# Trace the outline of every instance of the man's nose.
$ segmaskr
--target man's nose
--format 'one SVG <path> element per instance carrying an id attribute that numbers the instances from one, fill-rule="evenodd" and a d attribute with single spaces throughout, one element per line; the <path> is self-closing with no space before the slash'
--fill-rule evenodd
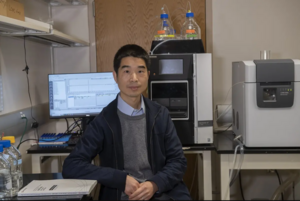
<path id="1" fill-rule="evenodd" d="M 137 77 L 136 73 L 132 73 L 131 76 L 131 81 L 135 82 L 136 81 L 138 80 Z"/>

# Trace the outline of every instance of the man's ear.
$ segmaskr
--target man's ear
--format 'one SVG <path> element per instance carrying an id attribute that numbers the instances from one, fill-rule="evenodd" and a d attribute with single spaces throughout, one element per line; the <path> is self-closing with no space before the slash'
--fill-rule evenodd
<path id="1" fill-rule="evenodd" d="M 150 71 L 148 71 L 148 76 L 150 76 Z"/>
<path id="2" fill-rule="evenodd" d="M 116 83 L 118 83 L 117 78 L 117 74 L 114 70 L 113 72 L 113 76 Z"/>

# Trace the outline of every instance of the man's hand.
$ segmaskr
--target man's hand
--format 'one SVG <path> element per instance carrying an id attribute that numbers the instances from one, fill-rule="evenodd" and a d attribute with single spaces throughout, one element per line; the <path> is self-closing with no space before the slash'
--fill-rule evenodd
<path id="1" fill-rule="evenodd" d="M 133 177 L 129 176 L 127 176 L 126 181 L 125 191 L 124 191 L 126 195 L 130 196 L 132 194 L 138 189 L 140 185 L 138 181 L 136 181 Z"/>
<path id="2" fill-rule="evenodd" d="M 139 188 L 131 195 L 129 196 L 129 200 L 149 200 L 154 194 L 158 189 L 157 185 L 153 182 L 149 181 L 151 182 L 146 181 L 148 182 L 141 183 Z"/>

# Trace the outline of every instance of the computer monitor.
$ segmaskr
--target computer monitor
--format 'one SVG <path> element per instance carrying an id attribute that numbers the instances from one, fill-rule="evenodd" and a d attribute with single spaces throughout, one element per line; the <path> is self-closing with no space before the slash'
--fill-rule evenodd
<path id="1" fill-rule="evenodd" d="M 102 110 L 105 107 L 112 101 L 115 99 L 120 90 L 119 90 L 118 86 L 114 80 L 112 72 L 100 72 L 96 73 L 83 73 L 61 74 L 51 74 L 48 76 L 49 90 L 49 102 L 50 118 L 74 118 L 93 117 L 98 115 Z"/>

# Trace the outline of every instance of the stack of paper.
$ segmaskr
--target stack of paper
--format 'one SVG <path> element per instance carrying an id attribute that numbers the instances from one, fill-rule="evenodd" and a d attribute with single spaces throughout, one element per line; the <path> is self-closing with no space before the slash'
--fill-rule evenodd
<path id="1" fill-rule="evenodd" d="M 18 192 L 18 196 L 38 196 L 57 195 L 74 195 L 76 194 L 89 195 L 97 184 L 97 180 L 89 180 L 69 179 L 58 179 L 54 180 L 34 180 L 27 185 Z"/>

